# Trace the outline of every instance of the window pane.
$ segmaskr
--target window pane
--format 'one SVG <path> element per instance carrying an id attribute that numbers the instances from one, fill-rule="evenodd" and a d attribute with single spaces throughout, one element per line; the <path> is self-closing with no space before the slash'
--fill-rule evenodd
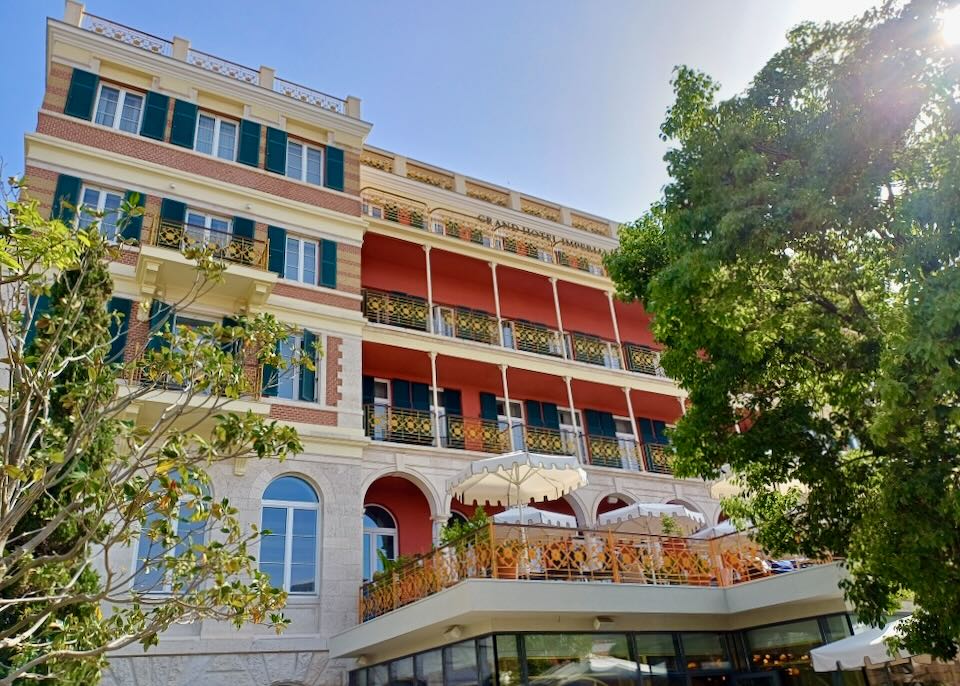
<path id="1" fill-rule="evenodd" d="M 722 635 L 714 633 L 683 633 L 681 638 L 687 669 L 694 670 L 727 669 L 731 666 L 726 654 L 725 642 Z"/>
<path id="2" fill-rule="evenodd" d="M 292 542 L 292 562 L 296 564 L 307 564 L 314 565 L 316 562 L 316 538 L 312 536 L 298 536 L 294 535 Z"/>
<path id="3" fill-rule="evenodd" d="M 745 637 L 753 670 L 776 671 L 780 674 L 782 686 L 796 686 L 819 683 L 810 663 L 809 650 L 823 644 L 817 620 L 805 620 L 756 629 L 745 632 Z M 829 676 L 825 675 L 824 683 L 830 683 Z"/>
<path id="4" fill-rule="evenodd" d="M 286 164 L 287 165 L 286 174 L 287 176 L 298 179 L 302 179 L 302 169 L 303 165 L 302 154 L 302 145 L 288 140 Z"/>
<path id="5" fill-rule="evenodd" d="M 142 529 L 138 544 L 138 550 L 136 564 L 138 570 L 133 583 L 134 589 L 142 591 L 162 591 L 163 570 L 158 567 L 157 561 L 164 553 L 163 542 L 151 540 L 148 531 L 153 524 L 161 518 L 160 514 L 153 512 L 147 516 Z M 143 566 L 149 562 L 149 569 Z"/>
<path id="6" fill-rule="evenodd" d="M 524 636 L 526 650 L 528 675 L 550 684 L 554 678 L 559 682 L 612 684 L 619 686 L 635 683 L 639 671 L 635 662 L 629 659 L 626 634 L 534 634 Z"/>
<path id="7" fill-rule="evenodd" d="M 311 486 L 306 482 L 298 477 L 290 476 L 284 476 L 276 479 L 266 488 L 263 497 L 268 500 L 278 500 L 319 503 L 317 495 Z"/>
<path id="8" fill-rule="evenodd" d="M 298 338 L 291 336 L 280 343 L 279 352 L 285 363 L 284 369 L 279 370 L 277 385 L 277 397 L 288 399 L 295 399 L 297 393 L 298 377 L 297 373 L 298 369 L 296 365 L 291 363 L 299 346 Z"/>
<path id="9" fill-rule="evenodd" d="M 307 148 L 307 157 L 306 178 L 307 182 L 319 185 L 321 184 L 322 155 L 318 149 Z"/>
<path id="10" fill-rule="evenodd" d="M 196 138 L 195 149 L 200 152 L 208 154 L 213 154 L 213 149 L 215 122 L 215 118 L 204 115 L 200 115 L 198 121 L 197 136 Z"/>
<path id="11" fill-rule="evenodd" d="M 421 686 L 443 686 L 442 657 L 441 650 L 437 649 L 422 653 L 416 656 L 415 660 L 416 664 L 416 670 L 418 681 Z"/>
<path id="12" fill-rule="evenodd" d="M 284 568 L 282 563 L 265 563 L 261 562 L 259 570 L 269 576 L 270 581 L 269 582 L 272 587 L 281 589 L 283 588 L 284 572 Z"/>
<path id="13" fill-rule="evenodd" d="M 228 220 L 221 219 L 215 218 L 210 218 L 210 229 L 218 232 L 225 233 L 230 233 L 230 224 Z"/>
<path id="14" fill-rule="evenodd" d="M 839 614 L 830 616 L 824 618 L 825 636 L 827 642 L 833 642 L 847 637 L 851 635 L 851 630 L 846 615 Z"/>
<path id="15" fill-rule="evenodd" d="M 282 535 L 266 535 L 261 538 L 260 543 L 260 561 L 264 563 L 283 563 L 285 550 L 285 537 Z"/>
<path id="16" fill-rule="evenodd" d="M 284 277 L 293 280 L 299 280 L 300 246 L 300 240 L 289 237 L 286 240 L 286 251 Z"/>
<path id="17" fill-rule="evenodd" d="M 236 139 L 236 125 L 228 122 L 220 122 L 220 132 L 217 155 L 221 158 L 233 161 L 235 159 Z"/>
<path id="18" fill-rule="evenodd" d="M 311 593 L 315 592 L 315 564 L 291 564 L 291 581 L 289 591 L 292 593 Z"/>
<path id="19" fill-rule="evenodd" d="M 302 510 L 298 509 L 294 510 L 293 521 L 293 534 L 296 536 L 316 536 L 317 516 L 318 514 L 316 510 Z"/>
<path id="20" fill-rule="evenodd" d="M 132 133 L 138 133 L 139 129 L 140 115 L 143 102 L 142 96 L 126 93 L 124 98 L 123 107 L 119 128 L 124 131 Z"/>
<path id="21" fill-rule="evenodd" d="M 262 529 L 268 530 L 273 534 L 284 534 L 286 530 L 286 526 L 287 512 L 286 508 L 268 507 L 264 507 L 262 515 Z"/>
<path id="22" fill-rule="evenodd" d="M 520 683 L 521 669 L 517 645 L 517 635 L 499 635 L 496 637 L 498 682 L 499 686 L 515 686 Z"/>
<path id="23" fill-rule="evenodd" d="M 317 259 L 317 243 L 303 241 L 303 256 L 302 283 L 315 284 L 317 283 L 316 275 Z"/>
<path id="24" fill-rule="evenodd" d="M 103 212 L 105 213 L 101 220 L 101 232 L 108 240 L 116 240 L 117 226 L 119 218 L 119 211 L 122 203 L 122 199 L 120 195 L 113 193 L 105 193 Z"/>
<path id="25" fill-rule="evenodd" d="M 666 633 L 658 634 L 636 634 L 635 641 L 637 658 L 639 662 L 650 666 L 652 674 L 661 674 L 665 675 L 667 671 L 677 670 L 677 663 L 673 638 L 672 634 Z"/>
<path id="26" fill-rule="evenodd" d="M 446 669 L 446 681 L 448 686 L 476 686 L 478 682 L 476 647 L 474 641 L 471 640 L 449 646 L 443 649 L 444 653 L 444 661 Z"/>
<path id="27" fill-rule="evenodd" d="M 489 636 L 476 639 L 478 656 L 479 682 L 485 686 L 493 684 L 493 676 L 495 672 L 494 657 L 493 638 Z"/>
<path id="28" fill-rule="evenodd" d="M 83 193 L 81 204 L 85 210 L 79 213 L 79 226 L 82 228 L 87 228 L 93 223 L 94 219 L 93 213 L 97 211 L 100 197 L 100 192 L 94 189 L 86 188 Z"/>
<path id="29" fill-rule="evenodd" d="M 388 669 L 386 665 L 378 665 L 368 669 L 368 686 L 387 686 L 389 681 L 388 676 Z"/>
<path id="30" fill-rule="evenodd" d="M 414 662 L 413 657 L 399 659 L 394 661 L 391 666 L 392 673 L 391 682 L 392 686 L 413 686 L 416 682 L 414 676 Z"/>
<path id="31" fill-rule="evenodd" d="M 114 123 L 119 96 L 119 91 L 115 89 L 104 86 L 102 87 L 95 118 L 96 123 L 112 127 Z"/>

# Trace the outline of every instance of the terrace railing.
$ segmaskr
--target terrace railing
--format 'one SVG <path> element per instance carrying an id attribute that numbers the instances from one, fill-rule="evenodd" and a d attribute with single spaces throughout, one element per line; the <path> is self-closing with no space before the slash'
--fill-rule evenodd
<path id="1" fill-rule="evenodd" d="M 443 419 L 447 428 L 442 437 L 445 447 L 461 450 L 471 450 L 496 454 L 503 454 L 510 451 L 509 435 L 502 430 L 497 421 L 451 415 L 446 415 Z"/>
<path id="2" fill-rule="evenodd" d="M 498 323 L 496 317 L 485 312 L 452 306 L 442 305 L 434 305 L 434 324 L 433 331 L 440 335 L 493 345 L 499 345 Z"/>
<path id="3" fill-rule="evenodd" d="M 158 218 L 152 225 L 148 239 L 149 244 L 172 249 L 182 252 L 192 248 L 212 247 L 217 257 L 232 262 L 262 269 L 267 269 L 268 246 L 266 241 L 257 239 L 234 235 L 230 233 L 184 222 Z"/>
<path id="4" fill-rule="evenodd" d="M 366 621 L 427 597 L 468 579 L 541 580 L 705 587 L 726 587 L 770 576 L 783 570 L 819 564 L 830 561 L 801 558 L 788 562 L 773 559 L 744 532 L 709 540 L 523 525 L 491 524 L 418 557 L 410 562 L 361 586 L 359 600 L 359 620 Z"/>
<path id="5" fill-rule="evenodd" d="M 660 351 L 639 344 L 629 343 L 623 343 L 623 355 L 626 368 L 631 371 L 647 374 L 654 376 L 665 378 L 666 374 L 660 365 Z"/>
<path id="6" fill-rule="evenodd" d="M 563 355 L 562 341 L 560 332 L 540 324 L 522 321 L 503 320 L 503 326 L 504 346 L 510 348 L 523 351 L 559 357 Z"/>
<path id="7" fill-rule="evenodd" d="M 367 436 L 377 441 L 385 441 L 418 445 L 430 445 L 434 443 L 434 421 L 433 414 L 429 411 L 399 408 L 376 404 L 364 406 L 364 427 Z"/>
<path id="8" fill-rule="evenodd" d="M 429 306 L 425 299 L 401 293 L 363 289 L 363 313 L 368 321 L 416 330 L 425 331 L 429 330 Z"/>
<path id="9" fill-rule="evenodd" d="M 580 333 L 565 333 L 564 340 L 568 358 L 574 360 L 613 369 L 623 369 L 623 363 L 619 347 L 615 342 L 598 337 Z"/>
<path id="10" fill-rule="evenodd" d="M 642 446 L 643 450 L 645 471 L 663 474 L 671 474 L 672 470 L 671 466 L 672 450 L 668 444 L 646 443 Z"/>
<path id="11" fill-rule="evenodd" d="M 585 459 L 590 465 L 624 469 L 638 471 L 640 462 L 640 452 L 634 439 L 625 438 L 587 435 L 586 442 L 587 453 Z"/>

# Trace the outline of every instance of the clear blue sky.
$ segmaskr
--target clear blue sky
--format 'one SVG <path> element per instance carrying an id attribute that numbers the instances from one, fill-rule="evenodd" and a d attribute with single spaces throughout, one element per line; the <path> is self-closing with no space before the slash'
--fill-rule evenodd
<path id="1" fill-rule="evenodd" d="M 88 11 L 163 37 L 182 36 L 198 49 L 254 67 L 272 65 L 279 75 L 338 96 L 355 95 L 363 99 L 363 117 L 374 124 L 370 144 L 614 219 L 633 219 L 656 199 L 666 178 L 657 129 L 671 100 L 669 81 L 673 65 L 684 63 L 707 71 L 722 83 L 724 96 L 742 90 L 760 67 L 785 42 L 784 33 L 800 21 L 849 18 L 876 3 L 872 0 L 567 0 L 290 0 L 269 2 L 241 0 L 91 0 Z M 45 16 L 63 17 L 63 0 L 0 0 L 0 25 L 5 29 L 0 48 L 0 148 L 6 176 L 23 170 L 22 132 L 34 129 L 44 81 Z"/>

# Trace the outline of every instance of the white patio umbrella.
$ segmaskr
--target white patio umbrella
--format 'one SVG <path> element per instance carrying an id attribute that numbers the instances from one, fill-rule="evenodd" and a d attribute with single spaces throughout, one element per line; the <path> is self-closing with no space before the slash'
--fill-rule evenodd
<path id="1" fill-rule="evenodd" d="M 587 475 L 574 457 L 536 454 L 525 451 L 515 451 L 506 454 L 472 462 L 467 469 L 449 482 L 449 492 L 463 503 L 486 503 L 519 507 L 523 519 L 523 506 L 532 501 L 555 500 L 587 483 Z"/>
<path id="2" fill-rule="evenodd" d="M 519 507 L 514 507 L 493 515 L 494 522 L 506 524 L 522 524 L 543 525 L 575 529 L 579 526 L 576 517 L 571 515 L 542 510 L 535 507 L 529 507 L 523 510 Z"/>
<path id="3" fill-rule="evenodd" d="M 865 666 L 865 661 L 876 664 L 903 657 L 911 657 L 910 653 L 898 651 L 896 655 L 890 655 L 885 640 L 899 635 L 899 625 L 906 618 L 901 618 L 890 622 L 882 628 L 872 628 L 859 634 L 810 650 L 814 671 L 823 672 L 842 670 L 859 670 Z"/>
<path id="4" fill-rule="evenodd" d="M 689 536 L 695 539 L 712 539 L 736 533 L 738 530 L 731 520 L 728 519 L 714 526 L 703 529 Z"/>
<path id="5" fill-rule="evenodd" d="M 655 534 L 662 532 L 663 522 L 663 517 L 670 516 L 683 532 L 688 533 L 705 524 L 705 518 L 702 514 L 692 511 L 681 505 L 669 504 L 657 504 L 636 503 L 598 515 L 598 523 L 600 527 L 620 532 Z"/>

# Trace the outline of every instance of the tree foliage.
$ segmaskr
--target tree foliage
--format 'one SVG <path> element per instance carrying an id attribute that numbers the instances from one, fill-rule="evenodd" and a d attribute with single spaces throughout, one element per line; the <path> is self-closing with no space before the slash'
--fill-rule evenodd
<path id="1" fill-rule="evenodd" d="M 621 232 L 621 247 L 607 261 L 622 298 L 638 298 L 653 315 L 655 336 L 666 346 L 661 365 L 690 393 L 691 407 L 672 433 L 677 473 L 715 479 L 729 466 L 744 485 L 741 499 L 726 506 L 755 521 L 761 542 L 777 552 L 843 555 L 850 573 L 845 589 L 864 619 L 877 624 L 908 594 L 918 603 L 904 643 L 914 651 L 952 657 L 960 639 L 960 97 L 960 49 L 942 41 L 939 16 L 956 1 L 916 0 L 903 4 L 887 4 L 847 23 L 800 25 L 788 35 L 788 45 L 765 65 L 744 93 L 718 103 L 716 82 L 690 68 L 678 68 L 673 82 L 676 98 L 662 127 L 662 137 L 674 144 L 665 157 L 671 178 L 656 206 Z M 806 488 L 777 488 L 794 480 Z"/>
<path id="2" fill-rule="evenodd" d="M 229 412 L 229 403 L 256 390 L 259 364 L 282 366 L 275 345 L 291 332 L 269 315 L 239 317 L 236 322 L 192 329 L 164 322 L 150 333 L 159 344 L 141 348 L 125 360 L 110 358 L 116 330 L 132 324 L 107 308 L 114 288 L 109 266 L 127 248 L 106 243 L 95 221 L 86 229 L 43 217 L 36 202 L 23 197 L 9 201 L 0 221 L 0 343 L 5 353 L 0 398 L 0 685 L 53 681 L 59 684 L 95 684 L 109 652 L 138 641 L 148 648 L 169 625 L 208 618 L 240 624 L 251 621 L 282 627 L 285 596 L 258 570 L 249 548 L 260 532 L 242 526 L 229 500 L 211 496 L 209 467 L 224 460 L 283 457 L 302 449 L 295 430 L 254 414 Z M 188 305 L 222 280 L 224 267 L 212 246 L 197 245 L 188 252 L 197 265 L 196 279 L 178 306 Z M 124 209 L 128 218 L 137 212 L 133 201 Z M 131 320 L 149 314 L 133 310 Z M 156 411 L 141 412 L 146 403 Z"/>

